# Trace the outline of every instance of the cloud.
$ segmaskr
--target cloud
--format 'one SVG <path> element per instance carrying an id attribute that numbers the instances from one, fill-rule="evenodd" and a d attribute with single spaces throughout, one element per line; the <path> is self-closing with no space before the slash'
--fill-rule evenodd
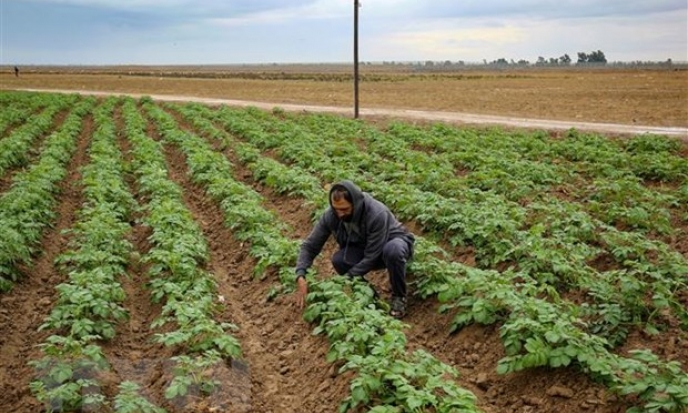
<path id="1" fill-rule="evenodd" d="M 354 6 L 345 7 L 341 1 L 337 2 L 333 2 L 330 0 L 315 0 L 317 1 L 291 3 L 287 4 L 281 2 L 279 7 L 267 8 L 260 8 L 237 15 L 213 17 L 207 20 L 213 24 L 223 26 L 272 25 L 292 21 L 302 20 L 309 21 L 328 19 L 344 19 L 351 13 L 350 9 Z"/>
<path id="2" fill-rule="evenodd" d="M 479 59 L 476 51 L 484 50 L 506 49 L 523 41 L 529 36 L 523 28 L 511 26 L 484 28 L 479 27 L 469 28 L 435 29 L 407 32 L 399 32 L 375 40 L 370 44 L 372 53 L 366 55 L 381 55 L 393 51 L 397 52 L 396 59 L 403 59 L 404 54 L 408 56 L 425 56 L 429 60 L 465 60 L 460 56 L 470 56 L 472 60 L 481 60 L 484 54 Z"/>
<path id="3" fill-rule="evenodd" d="M 69 7 L 93 10 L 100 10 L 119 11 L 154 15 L 187 17 L 191 19 L 213 16 L 227 17 L 236 16 L 284 8 L 285 2 L 278 0 L 233 0 L 229 1 L 223 0 L 166 0 L 162 1 L 158 0 L 13 0 L 13 2 L 19 3 L 59 7 Z M 290 0 L 289 7 L 296 7 L 315 2 L 314 0 Z"/>
<path id="4" fill-rule="evenodd" d="M 663 60 L 670 59 L 688 61 L 688 41 L 686 37 L 686 20 L 685 10 L 656 13 L 652 20 L 643 15 L 636 16 L 628 15 L 582 19 L 577 18 L 535 19 L 527 17 L 500 18 L 496 17 L 427 19 L 399 26 L 395 29 L 386 27 L 367 40 L 364 32 L 362 41 L 365 59 L 374 61 L 391 60 L 443 60 L 475 62 L 490 61 L 502 58 L 518 60 L 524 59 L 533 62 L 539 57 L 559 57 L 566 53 L 575 58 L 577 52 L 603 50 L 610 61 Z M 642 57 L 638 53 L 643 50 Z"/>
<path id="5" fill-rule="evenodd" d="M 593 16 L 598 17 L 627 15 L 645 15 L 670 11 L 686 10 L 686 2 L 682 0 L 655 0 L 651 1 L 627 0 L 524 0 L 517 1 L 509 0 L 434 0 L 430 2 L 407 2 L 414 3 L 416 7 L 412 9 L 415 16 L 423 18 L 449 18 L 504 17 L 525 16 L 536 19 L 549 18 L 580 18 Z"/>
<path id="6" fill-rule="evenodd" d="M 314 62 L 347 61 L 351 59 L 353 2 L 340 0 L 0 0 L 0 65 L 7 59 L 14 62 L 57 64 L 176 63 L 185 64 L 275 62 Z M 609 60 L 688 60 L 687 18 L 688 6 L 684 0 L 623 1 L 619 0 L 361 0 L 359 20 L 361 59 L 367 61 L 450 60 L 478 61 L 502 58 L 535 61 L 538 56 L 558 57 L 566 53 L 573 56 L 579 51 L 603 50 Z"/>

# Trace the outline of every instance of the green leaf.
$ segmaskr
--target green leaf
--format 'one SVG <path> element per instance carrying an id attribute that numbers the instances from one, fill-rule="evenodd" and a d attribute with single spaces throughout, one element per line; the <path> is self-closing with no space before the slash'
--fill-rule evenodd
<path id="1" fill-rule="evenodd" d="M 412 411 L 421 407 L 425 404 L 423 400 L 417 397 L 413 396 L 412 396 L 407 399 L 407 405 L 409 410 Z"/>
<path id="2" fill-rule="evenodd" d="M 187 392 L 187 388 L 186 384 L 179 382 L 173 382 L 165 391 L 165 395 L 166 399 L 172 399 L 178 396 L 184 396 Z"/>
<path id="3" fill-rule="evenodd" d="M 57 383 L 63 383 L 67 381 L 72 378 L 73 374 L 73 370 L 72 370 L 71 366 L 65 363 L 60 363 L 52 369 L 50 375 Z"/>
<path id="4" fill-rule="evenodd" d="M 558 343 L 561 337 L 554 331 L 549 331 L 545 333 L 545 337 L 549 343 Z"/>
<path id="5" fill-rule="evenodd" d="M 326 359 L 327 363 L 332 363 L 339 359 L 339 354 L 337 350 L 333 348 L 327 354 Z"/>
<path id="6" fill-rule="evenodd" d="M 496 370 L 498 374 L 502 375 L 510 373 L 512 369 L 509 363 L 505 362 L 500 362 L 498 365 Z"/>
<path id="7" fill-rule="evenodd" d="M 367 403 L 368 401 L 368 396 L 365 390 L 362 386 L 358 386 L 354 388 L 353 388 L 351 396 L 354 403 L 352 404 L 355 406 L 361 403 Z"/>
<path id="8" fill-rule="evenodd" d="M 549 363 L 551 367 L 555 368 L 569 365 L 571 361 L 571 358 L 564 354 L 559 355 L 550 357 Z"/>
<path id="9" fill-rule="evenodd" d="M 654 325 L 653 325 L 649 323 L 645 325 L 645 329 L 644 330 L 647 334 L 655 336 L 661 333 L 660 332 Z"/>

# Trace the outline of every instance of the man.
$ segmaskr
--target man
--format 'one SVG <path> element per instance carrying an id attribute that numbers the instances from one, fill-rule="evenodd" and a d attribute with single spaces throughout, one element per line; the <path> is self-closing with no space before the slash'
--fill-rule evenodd
<path id="1" fill-rule="evenodd" d="M 415 239 L 412 233 L 403 227 L 387 207 L 350 181 L 343 181 L 332 186 L 329 193 L 330 208 L 322 215 L 310 234 L 301 247 L 296 266 L 296 280 L 297 286 L 296 297 L 298 307 L 303 308 L 308 290 L 305 276 L 314 259 L 321 251 L 329 236 L 333 234 L 340 249 L 332 256 L 332 263 L 336 273 L 350 277 L 365 276 L 370 270 L 387 269 L 392 290 L 391 310 L 389 314 L 396 318 L 403 318 L 406 313 L 406 263 L 412 257 Z"/>

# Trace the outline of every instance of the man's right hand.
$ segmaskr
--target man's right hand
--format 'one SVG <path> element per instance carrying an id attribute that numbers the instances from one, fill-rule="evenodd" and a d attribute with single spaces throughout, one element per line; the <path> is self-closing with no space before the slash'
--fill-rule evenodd
<path id="1" fill-rule="evenodd" d="M 305 277 L 298 277 L 296 281 L 297 286 L 296 287 L 296 303 L 298 308 L 302 309 L 305 307 L 306 297 L 308 293 L 308 286 Z"/>

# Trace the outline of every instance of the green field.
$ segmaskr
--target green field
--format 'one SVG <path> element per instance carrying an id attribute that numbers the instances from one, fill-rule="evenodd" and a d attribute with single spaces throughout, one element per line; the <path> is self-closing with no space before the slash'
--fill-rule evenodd
<path id="1" fill-rule="evenodd" d="M 448 412 L 555 411 L 681 412 L 688 408 L 688 147 L 678 139 L 649 135 L 618 139 L 571 130 L 556 138 L 545 132 L 394 122 L 381 125 L 336 116 L 159 102 L 115 96 L 104 99 L 74 95 L 0 92 L 0 303 L 2 330 L 16 334 L 3 342 L 0 381 L 8 391 L 0 399 L 1 411 L 29 412 L 41 407 L 58 411 L 297 411 Z M 302 316 L 292 303 L 293 273 L 298 247 L 319 212 L 327 207 L 326 187 L 347 178 L 388 205 L 419 239 L 410 270 L 410 313 L 402 324 L 384 314 L 367 286 L 334 277 L 326 257 L 314 267 L 308 305 Z M 370 281 L 384 291 L 387 277 L 375 273 Z M 145 373 L 126 366 L 146 362 Z"/>

